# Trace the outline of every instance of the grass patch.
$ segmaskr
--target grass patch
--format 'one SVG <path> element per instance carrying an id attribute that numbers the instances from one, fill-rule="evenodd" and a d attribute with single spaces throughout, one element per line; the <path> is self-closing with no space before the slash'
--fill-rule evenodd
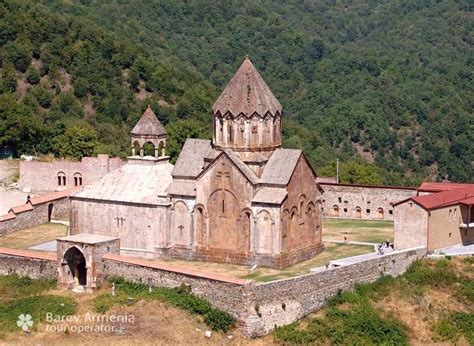
<path id="1" fill-rule="evenodd" d="M 328 308 L 325 318 L 316 318 L 311 321 L 305 330 L 298 329 L 298 324 L 294 323 L 283 327 L 277 328 L 275 332 L 275 338 L 286 343 L 297 344 L 304 344 L 316 342 L 321 343 L 325 343 L 351 345 L 404 345 L 408 344 L 407 334 L 404 326 L 394 319 L 385 319 L 380 317 L 370 304 L 365 303 L 358 306 L 350 311 L 346 311 L 333 307 Z"/>
<path id="2" fill-rule="evenodd" d="M 67 228 L 65 225 L 53 223 L 48 223 L 37 226 L 5 234 L 0 236 L 0 247 L 3 247 L 19 249 L 26 249 L 32 246 L 48 242 L 67 235 Z"/>
<path id="3" fill-rule="evenodd" d="M 12 275 L 0 276 L 0 304 L 5 304 L 13 300 L 20 298 L 34 295 L 38 295 L 43 292 L 56 287 L 56 280 L 46 279 L 38 279 L 34 280 L 28 277 L 21 277 L 15 274 Z"/>
<path id="4" fill-rule="evenodd" d="M 433 340 L 439 342 L 446 342 L 446 341 L 454 343 L 458 341 L 463 335 L 470 344 L 474 344 L 474 313 L 459 312 L 455 312 L 450 314 L 446 317 L 440 320 L 434 324 L 432 328 L 433 334 Z"/>
<path id="5" fill-rule="evenodd" d="M 97 312 L 104 313 L 115 305 L 133 304 L 137 300 L 159 300 L 183 309 L 189 312 L 203 317 L 204 322 L 213 330 L 229 331 L 235 323 L 235 319 L 228 313 L 215 308 L 206 300 L 198 297 L 192 294 L 190 286 L 182 286 L 175 288 L 166 288 L 162 287 L 154 288 L 150 293 L 148 286 L 143 284 L 128 282 L 121 278 L 115 278 L 111 280 L 115 283 L 116 291 L 116 295 L 106 294 L 99 295 L 95 300 L 95 307 Z"/>
<path id="6" fill-rule="evenodd" d="M 56 287 L 56 280 L 40 279 L 32 279 L 28 277 L 20 277 L 17 275 L 0 276 L 0 338 L 4 338 L 7 333 L 20 330 L 16 323 L 20 314 L 30 314 L 34 323 L 31 329 L 35 330 L 40 322 L 44 321 L 47 313 L 64 316 L 70 315 L 74 313 L 76 308 L 76 303 L 72 298 L 52 295 L 40 295 L 48 290 Z"/>
<path id="7" fill-rule="evenodd" d="M 397 278 L 388 276 L 383 277 L 372 283 L 355 285 L 353 291 L 342 291 L 328 301 L 321 317 L 306 319 L 304 325 L 299 322 L 277 328 L 275 332 L 275 341 L 292 344 L 306 344 L 311 343 L 334 344 L 375 344 L 398 345 L 408 344 L 408 326 L 396 319 L 392 313 L 385 313 L 383 309 L 374 307 L 377 302 L 382 302 L 395 291 L 404 298 L 416 305 L 417 297 L 422 296 L 427 289 L 434 289 L 453 292 L 459 302 L 472 306 L 473 288 L 473 282 L 457 271 L 455 265 L 448 259 L 441 260 L 423 260 L 413 263 L 405 274 Z M 433 324 L 431 328 L 431 337 L 433 341 L 443 341 L 456 342 L 463 336 L 470 344 L 474 344 L 474 314 L 456 311 L 451 311 L 446 317 Z"/>
<path id="8" fill-rule="evenodd" d="M 268 268 L 259 268 L 253 272 L 245 275 L 240 276 L 240 278 L 248 279 L 252 279 L 259 282 L 266 282 L 293 277 L 309 273 L 310 269 L 326 265 L 329 261 L 363 254 L 373 252 L 374 248 L 371 246 L 357 245 L 326 243 L 323 252 L 311 259 L 303 262 L 298 263 L 285 269 L 279 270 Z"/>
<path id="9" fill-rule="evenodd" d="M 334 228 L 393 228 L 393 221 L 381 220 L 353 220 L 331 219 L 324 219 L 323 225 Z"/>

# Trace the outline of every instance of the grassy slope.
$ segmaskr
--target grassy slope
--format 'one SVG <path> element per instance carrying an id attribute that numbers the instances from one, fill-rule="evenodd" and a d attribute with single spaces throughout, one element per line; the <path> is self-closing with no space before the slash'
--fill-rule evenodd
<path id="1" fill-rule="evenodd" d="M 326 308 L 301 321 L 277 330 L 275 337 L 279 342 L 300 343 L 316 342 L 322 343 L 363 344 L 425 344 L 437 341 L 468 343 L 474 343 L 474 274 L 473 257 L 448 260 L 425 260 L 415 263 L 408 272 L 399 278 L 385 277 L 372 284 L 358 285 L 353 292 L 344 292 L 332 299 Z"/>

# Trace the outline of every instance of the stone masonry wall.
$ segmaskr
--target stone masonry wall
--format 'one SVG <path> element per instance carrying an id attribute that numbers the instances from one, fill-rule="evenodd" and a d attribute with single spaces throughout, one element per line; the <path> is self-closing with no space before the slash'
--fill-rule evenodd
<path id="1" fill-rule="evenodd" d="M 15 231 L 40 225 L 49 222 L 49 206 L 52 202 L 53 208 L 51 218 L 53 218 L 69 214 L 70 205 L 68 196 L 64 198 L 41 204 L 35 206 L 30 210 L 15 214 L 12 214 L 13 217 L 0 220 L 0 235 L 3 234 Z"/>
<path id="2" fill-rule="evenodd" d="M 323 272 L 313 273 L 298 277 L 261 284 L 251 287 L 247 293 L 248 305 L 254 309 L 245 323 L 246 334 L 251 337 L 259 336 L 272 331 L 274 327 L 291 323 L 322 307 L 327 299 L 337 294 L 339 290 L 351 290 L 356 283 L 363 283 L 372 282 L 385 275 L 397 276 L 403 274 L 412 263 L 426 255 L 426 248 L 422 247 L 394 253 L 346 266 L 329 269 Z"/>
<path id="3" fill-rule="evenodd" d="M 119 276 L 131 281 L 144 283 L 153 286 L 175 287 L 184 284 L 190 285 L 193 293 L 208 300 L 215 306 L 231 314 L 236 317 L 245 335 L 249 337 L 256 337 L 264 335 L 272 331 L 274 327 L 291 323 L 322 307 L 327 299 L 336 294 L 341 290 L 349 290 L 357 283 L 372 282 L 385 275 L 397 276 L 403 274 L 412 263 L 426 255 L 426 248 L 421 247 L 397 252 L 365 261 L 346 266 L 334 268 L 293 278 L 261 284 L 257 284 L 237 279 L 227 278 L 220 279 L 217 275 L 200 273 L 180 268 L 176 270 L 152 261 L 128 258 L 116 255 L 105 255 L 102 265 L 102 269 L 108 277 Z"/>
<path id="4" fill-rule="evenodd" d="M 57 191 L 67 189 L 75 186 L 74 175 L 82 176 L 82 185 L 90 184 L 98 179 L 107 173 L 119 168 L 126 162 L 119 158 L 111 158 L 107 155 L 100 154 L 96 157 L 84 157 L 81 161 L 73 162 L 75 161 L 59 160 L 50 162 L 32 161 L 20 161 L 19 168 L 20 175 L 19 184 L 20 189 L 28 191 L 36 192 Z M 62 172 L 66 177 L 66 185 L 58 185 L 58 173 Z"/>
<path id="5" fill-rule="evenodd" d="M 228 312 L 238 319 L 243 320 L 247 311 L 244 280 L 220 277 L 217 275 L 206 274 L 180 268 L 174 271 L 171 267 L 161 265 L 157 265 L 152 261 L 133 259 L 115 255 L 104 255 L 102 262 L 102 269 L 107 277 L 119 276 L 133 282 L 138 282 L 153 286 L 170 287 L 176 287 L 182 284 L 190 285 L 193 293 L 208 300 L 215 306 L 223 310 Z"/>
<path id="6" fill-rule="evenodd" d="M 16 274 L 20 276 L 27 276 L 34 279 L 45 278 L 52 279 L 56 279 L 57 275 L 57 260 L 55 255 L 48 255 L 41 253 L 36 253 L 32 251 L 8 249 L 0 248 L 0 275 Z"/>
<path id="7" fill-rule="evenodd" d="M 416 189 L 385 186 L 370 186 L 326 183 L 320 183 L 325 192 L 323 194 L 323 216 L 332 218 L 377 220 L 384 219 L 393 221 L 393 208 L 391 204 L 416 195 Z"/>

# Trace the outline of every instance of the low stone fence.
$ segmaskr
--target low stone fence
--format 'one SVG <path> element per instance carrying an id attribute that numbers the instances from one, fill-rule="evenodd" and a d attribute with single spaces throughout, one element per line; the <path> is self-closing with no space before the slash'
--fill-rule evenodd
<path id="1" fill-rule="evenodd" d="M 77 187 L 63 191 L 50 193 L 30 198 L 24 205 L 13 207 L 10 210 L 8 214 L 0 216 L 0 235 L 3 234 L 43 224 L 57 217 L 68 215 L 70 208 L 69 195 L 79 189 Z"/>
<path id="2" fill-rule="evenodd" d="M 0 275 L 5 275 L 16 274 L 20 276 L 27 276 L 36 279 L 42 278 L 57 279 L 57 259 L 56 255 L 51 255 L 35 251 L 4 248 L 0 248 Z"/>
<path id="3" fill-rule="evenodd" d="M 248 281 L 176 267 L 153 261 L 108 254 L 103 257 L 101 270 L 109 277 L 118 276 L 134 282 L 139 282 L 153 286 L 175 287 L 184 284 L 190 285 L 193 293 L 208 300 L 215 306 L 231 314 L 236 317 L 245 335 L 252 337 L 262 336 L 273 330 L 275 326 L 279 326 L 291 323 L 322 307 L 328 298 L 332 297 L 341 290 L 349 290 L 357 283 L 372 282 L 385 275 L 397 276 L 403 274 L 412 263 L 426 255 L 426 248 L 416 248 L 395 252 L 349 265 L 334 268 L 293 278 L 258 284 Z"/>
<path id="4" fill-rule="evenodd" d="M 248 304 L 253 307 L 254 313 L 260 319 L 250 318 L 246 324 L 248 336 L 258 336 L 270 332 L 274 327 L 291 323 L 322 307 L 328 298 L 332 297 L 341 290 L 351 290 L 355 284 L 372 282 L 385 275 L 396 276 L 403 274 L 413 262 L 424 257 L 426 253 L 426 248 L 420 247 L 395 252 L 349 265 L 328 269 L 324 271 L 258 285 L 250 288 L 247 294 Z"/>
<path id="5" fill-rule="evenodd" d="M 247 309 L 245 292 L 246 282 L 245 280 L 181 268 L 168 265 L 154 261 L 127 257 L 111 254 L 105 254 L 102 259 L 101 269 L 107 277 L 121 277 L 129 281 L 142 283 L 153 286 L 170 287 L 176 287 L 182 284 L 190 285 L 192 292 L 197 295 L 208 300 L 216 307 L 230 313 L 239 320 L 245 319 L 245 313 Z"/>

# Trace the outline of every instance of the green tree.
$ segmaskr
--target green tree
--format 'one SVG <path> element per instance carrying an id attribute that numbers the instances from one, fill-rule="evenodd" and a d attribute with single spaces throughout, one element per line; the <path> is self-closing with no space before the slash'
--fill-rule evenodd
<path id="1" fill-rule="evenodd" d="M 39 83 L 40 79 L 40 75 L 38 71 L 35 67 L 31 66 L 29 66 L 26 71 L 25 75 L 26 79 L 30 84 L 35 85 Z"/>
<path id="2" fill-rule="evenodd" d="M 64 133 L 56 138 L 54 145 L 57 153 L 62 157 L 68 157 L 76 159 L 80 159 L 86 156 L 91 156 L 95 148 L 98 143 L 96 131 L 87 123 L 78 123 L 67 127 Z"/>

